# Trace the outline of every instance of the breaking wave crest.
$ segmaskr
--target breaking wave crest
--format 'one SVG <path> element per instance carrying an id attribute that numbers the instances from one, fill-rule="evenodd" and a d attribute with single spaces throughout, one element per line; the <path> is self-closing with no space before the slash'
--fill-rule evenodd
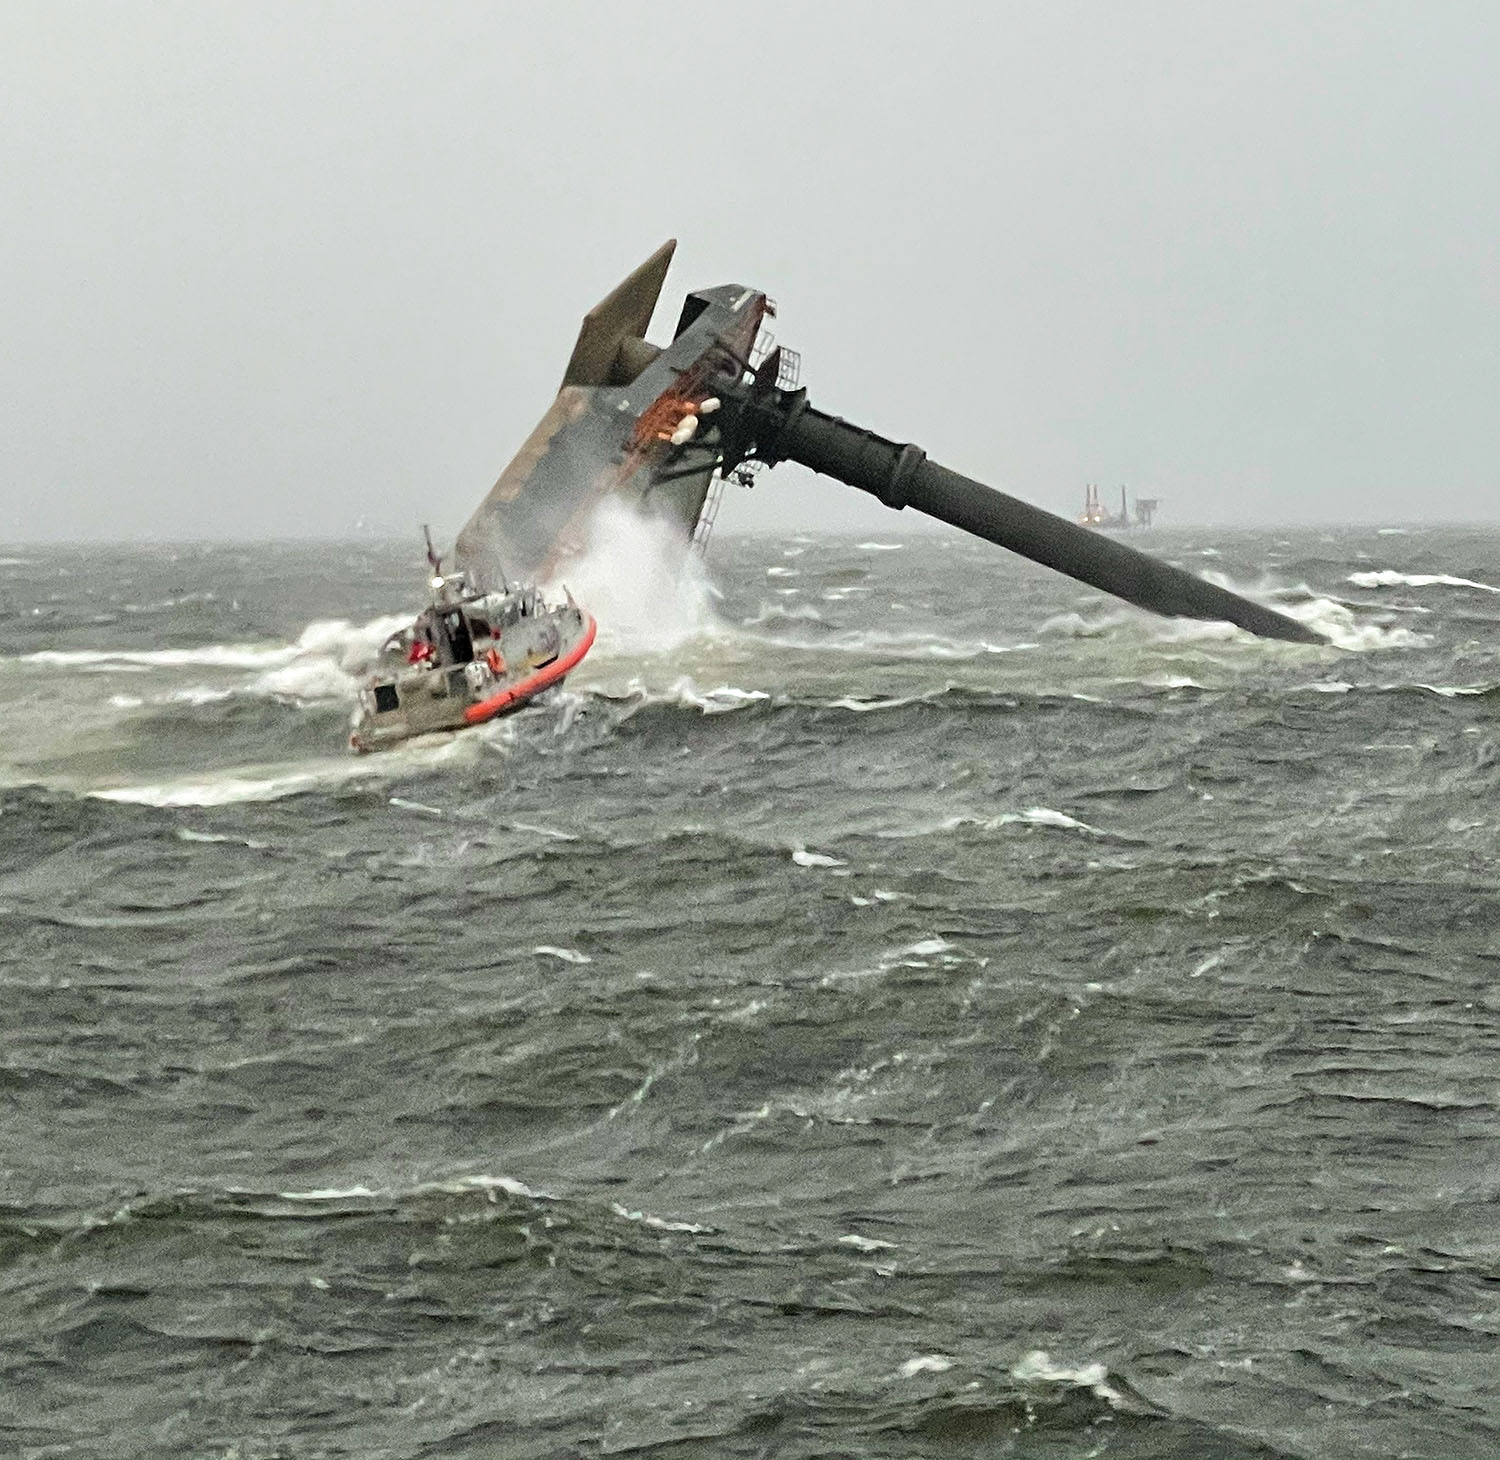
<path id="1" fill-rule="evenodd" d="M 1369 589 L 1405 586 L 1415 587 L 1442 586 L 1470 588 L 1494 594 L 1500 594 L 1500 587 L 1475 580 L 1447 574 L 1407 574 L 1391 569 L 1360 571 L 1348 575 L 1347 581 L 1361 587 Z"/>
<path id="2" fill-rule="evenodd" d="M 239 692 L 298 701 L 347 700 L 354 698 L 360 677 L 372 667 L 380 648 L 389 636 L 411 621 L 411 614 L 383 615 L 359 625 L 346 620 L 317 620 L 309 624 L 294 642 L 278 644 L 214 644 L 182 648 L 42 650 L 19 656 L 15 662 L 39 668 L 97 674 L 167 672 L 195 669 L 253 672 L 253 678 L 232 687 L 178 687 L 158 698 L 169 701 L 197 703 Z"/>

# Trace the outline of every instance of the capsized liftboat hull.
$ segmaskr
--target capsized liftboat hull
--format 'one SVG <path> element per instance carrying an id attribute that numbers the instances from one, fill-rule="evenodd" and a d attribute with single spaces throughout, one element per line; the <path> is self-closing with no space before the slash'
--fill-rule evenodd
<path id="1" fill-rule="evenodd" d="M 417 736 L 475 726 L 516 710 L 563 681 L 592 648 L 598 630 L 594 619 L 569 597 L 565 605 L 549 605 L 533 587 L 496 593 L 467 593 L 462 575 L 433 579 L 434 601 L 409 627 L 386 643 L 381 664 L 361 694 L 350 733 L 350 749 L 362 753 L 388 748 Z"/>

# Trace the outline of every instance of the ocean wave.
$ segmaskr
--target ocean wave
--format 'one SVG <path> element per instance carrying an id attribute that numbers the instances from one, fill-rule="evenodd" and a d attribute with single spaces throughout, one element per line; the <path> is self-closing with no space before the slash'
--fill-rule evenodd
<path id="1" fill-rule="evenodd" d="M 1037 650 L 1041 645 L 1031 640 L 1010 644 L 985 641 L 962 641 L 931 634 L 900 631 L 861 630 L 819 639 L 814 645 L 800 644 L 795 641 L 767 640 L 779 647 L 875 657 L 887 660 L 918 662 L 924 660 L 970 661 L 990 656 Z"/>
<path id="2" fill-rule="evenodd" d="M 220 806 L 251 802 L 272 801 L 314 790 L 327 788 L 370 772 L 362 767 L 340 766 L 260 776 L 225 773 L 202 778 L 95 789 L 87 793 L 95 799 L 167 809 Z"/>
<path id="3" fill-rule="evenodd" d="M 1049 1352 L 1042 1350 L 1032 1350 L 1020 1358 L 1011 1370 L 1011 1377 L 1023 1384 L 1060 1385 L 1085 1388 L 1111 1405 L 1117 1407 L 1125 1404 L 1125 1396 L 1107 1382 L 1109 1372 L 1103 1363 L 1093 1363 L 1074 1366 L 1054 1361 Z"/>
<path id="4" fill-rule="evenodd" d="M 1475 580 L 1446 574 L 1406 574 L 1390 568 L 1372 571 L 1359 571 L 1348 575 L 1347 581 L 1361 587 L 1370 589 L 1403 586 L 1419 587 L 1442 586 L 1471 588 L 1493 594 L 1500 594 L 1500 587 Z"/>
<path id="5" fill-rule="evenodd" d="M 406 772 L 436 769 L 469 760 L 484 752 L 490 741 L 481 733 L 447 733 L 422 738 L 380 753 L 377 757 L 324 758 L 287 766 L 239 767 L 176 779 L 90 788 L 84 793 L 92 799 L 167 809 L 223 806 L 244 803 L 275 801 L 312 792 L 333 790 L 343 785 L 389 777 Z"/>
<path id="6" fill-rule="evenodd" d="M 1146 688 L 1172 690 L 1190 689 L 1201 690 L 1204 686 L 1189 676 L 1159 670 L 1150 674 L 1137 682 Z"/>
<path id="7" fill-rule="evenodd" d="M 1334 599 L 1316 598 L 1303 603 L 1284 605 L 1282 611 L 1323 635 L 1333 647 L 1352 652 L 1367 652 L 1389 649 L 1422 648 L 1432 643 L 1432 637 L 1406 628 L 1374 623 L 1359 623 L 1349 606 Z"/>
<path id="8" fill-rule="evenodd" d="M 299 700 L 351 699 L 358 689 L 358 676 L 369 671 L 386 639 L 410 622 L 410 615 L 385 615 L 359 625 L 346 620 L 317 620 L 307 625 L 295 642 L 275 644 L 213 644 L 182 648 L 41 650 L 18 656 L 14 662 L 50 669 L 92 672 L 141 672 L 192 669 L 255 671 L 256 677 L 240 688 L 247 693 Z M 176 696 L 216 697 L 231 692 L 217 688 L 174 690 Z"/>
<path id="9" fill-rule="evenodd" d="M 1020 811 L 1007 811 L 989 817 L 971 812 L 961 812 L 928 820 L 889 826 L 874 833 L 877 837 L 892 840 L 947 835 L 963 829 L 971 828 L 984 832 L 992 832 L 1008 826 L 1027 826 L 1080 833 L 1087 837 L 1131 842 L 1137 839 L 1101 829 L 1055 809 L 1041 806 L 1034 806 Z"/>

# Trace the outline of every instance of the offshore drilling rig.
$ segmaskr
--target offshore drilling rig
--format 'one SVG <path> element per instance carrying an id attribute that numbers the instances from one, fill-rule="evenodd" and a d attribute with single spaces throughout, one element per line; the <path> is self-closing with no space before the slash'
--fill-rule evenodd
<path id="1" fill-rule="evenodd" d="M 813 407 L 797 380 L 800 362 L 792 351 L 768 345 L 765 323 L 776 311 L 766 294 L 750 287 L 728 284 L 687 295 L 671 342 L 661 347 L 644 339 L 676 247 L 671 239 L 587 314 L 555 401 L 458 536 L 455 552 L 460 567 L 481 587 L 550 579 L 586 543 L 589 520 L 601 500 L 615 494 L 689 538 L 705 539 L 726 481 L 748 482 L 758 470 L 791 460 L 871 494 L 896 511 L 908 506 L 1157 614 L 1228 622 L 1263 637 L 1318 644 L 1323 638 L 1300 622 L 1035 506 L 940 466 L 915 445 L 895 442 Z"/>

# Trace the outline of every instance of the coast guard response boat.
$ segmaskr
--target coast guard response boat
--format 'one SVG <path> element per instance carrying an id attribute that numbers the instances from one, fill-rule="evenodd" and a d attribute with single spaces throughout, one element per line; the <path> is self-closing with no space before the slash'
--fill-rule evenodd
<path id="1" fill-rule="evenodd" d="M 378 750 L 419 735 L 477 725 L 517 709 L 561 682 L 594 645 L 597 624 L 565 591 L 565 603 L 551 604 L 534 586 L 504 586 L 498 591 L 475 590 L 464 572 L 444 574 L 428 537 L 431 601 L 411 625 L 391 637 L 383 647 L 373 675 L 361 693 L 350 735 L 350 747 L 358 753 Z"/>

